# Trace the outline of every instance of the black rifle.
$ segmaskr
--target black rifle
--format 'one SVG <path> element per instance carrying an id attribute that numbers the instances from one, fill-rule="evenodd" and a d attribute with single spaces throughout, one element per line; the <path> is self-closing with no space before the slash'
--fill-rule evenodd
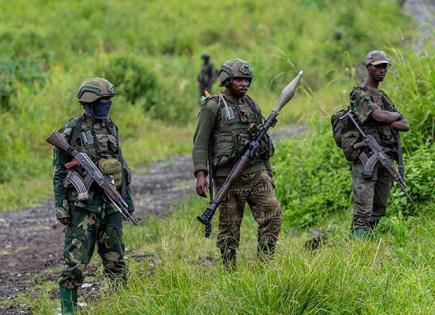
<path id="1" fill-rule="evenodd" d="M 366 178 L 371 178 L 374 172 L 374 168 L 378 162 L 388 173 L 399 185 L 401 189 L 406 195 L 412 203 L 413 200 L 409 193 L 406 190 L 406 184 L 403 178 L 403 175 L 396 171 L 393 165 L 392 159 L 390 159 L 372 135 L 365 134 L 353 116 L 352 110 L 348 110 L 348 112 L 339 119 L 344 119 L 345 117 L 349 117 L 357 129 L 363 137 L 363 141 L 355 144 L 354 147 L 356 149 L 367 146 L 371 149 L 371 155 L 369 156 L 364 151 L 360 154 L 359 158 L 362 163 L 364 170 L 363 168 L 362 176 Z M 400 141 L 400 138 L 397 139 Z"/>
<path id="2" fill-rule="evenodd" d="M 88 191 L 92 183 L 94 182 L 102 189 L 109 200 L 122 215 L 125 218 L 131 221 L 135 225 L 139 224 L 137 222 L 128 211 L 128 205 L 117 190 L 112 180 L 103 175 L 86 153 L 79 152 L 71 146 L 66 140 L 63 135 L 56 131 L 51 132 L 46 141 L 57 148 L 62 150 L 74 157 L 73 161 L 68 163 L 67 169 L 78 163 L 78 164 L 83 167 L 87 174 L 84 179 L 75 171 L 69 169 L 66 179 L 74 186 L 78 193 L 79 200 L 84 201 L 89 199 Z"/>
<path id="3" fill-rule="evenodd" d="M 230 172 L 223 185 L 217 193 L 214 199 L 210 203 L 202 215 L 197 216 L 197 218 L 201 223 L 205 225 L 205 237 L 209 237 L 211 232 L 211 221 L 217 209 L 233 183 L 240 175 L 247 165 L 256 155 L 262 141 L 265 137 L 268 130 L 276 124 L 278 116 L 281 110 L 293 97 L 297 86 L 304 71 L 300 71 L 298 75 L 283 89 L 279 98 L 277 104 L 263 124 L 263 125 L 258 128 L 258 132 L 254 139 L 248 143 L 241 157 L 234 166 Z"/>

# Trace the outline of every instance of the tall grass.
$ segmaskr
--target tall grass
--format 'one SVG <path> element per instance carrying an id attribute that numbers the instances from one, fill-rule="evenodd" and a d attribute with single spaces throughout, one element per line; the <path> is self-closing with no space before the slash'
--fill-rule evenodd
<path id="1" fill-rule="evenodd" d="M 129 253 L 130 280 L 127 287 L 117 292 L 112 292 L 99 283 L 104 295 L 83 309 L 83 314 L 274 314 L 432 314 L 435 308 L 433 290 L 435 282 L 433 275 L 434 258 L 431 237 L 435 231 L 433 211 L 427 207 L 422 216 L 410 219 L 391 218 L 380 227 L 384 230 L 371 241 L 364 242 L 347 239 L 350 214 L 343 214 L 323 223 L 328 235 L 326 243 L 318 252 L 312 252 L 303 248 L 303 242 L 310 236 L 285 229 L 282 234 L 277 255 L 270 263 L 260 263 L 256 258 L 256 224 L 252 216 L 247 215 L 242 225 L 241 247 L 236 272 L 228 273 L 223 270 L 214 244 L 215 230 L 211 240 L 204 239 L 202 226 L 193 219 L 205 205 L 205 201 L 196 200 L 179 207 L 172 217 L 163 220 L 151 219 L 138 228 L 128 226 L 125 235 Z M 34 313 L 50 313 L 48 305 L 54 308 L 58 301 L 52 301 L 42 295 L 38 301 L 32 302 Z"/>
<path id="2" fill-rule="evenodd" d="M 106 76 L 116 83 L 119 92 L 114 101 L 112 116 L 119 125 L 126 158 L 135 165 L 167 155 L 189 152 L 193 126 L 198 108 L 198 98 L 195 80 L 199 67 L 199 52 L 209 50 L 216 65 L 235 57 L 245 58 L 253 65 L 255 76 L 252 87 L 252 96 L 259 101 L 265 113 L 271 109 L 283 85 L 301 69 L 305 70 L 302 94 L 280 117 L 281 124 L 293 122 L 345 99 L 341 85 L 349 80 L 348 64 L 344 57 L 346 50 L 358 62 L 368 50 L 390 43 L 394 45 L 408 41 L 412 35 L 409 19 L 401 13 L 393 0 L 347 1 L 259 1 L 182 1 L 94 1 L 33 1 L 18 0 L 13 2 L 0 2 L 0 124 L 0 200 L 2 210 L 40 201 L 49 195 L 48 189 L 45 195 L 36 185 L 49 185 L 51 148 L 43 142 L 48 132 L 63 125 L 70 118 L 80 114 L 81 109 L 75 99 L 75 92 L 82 79 L 91 76 Z M 379 22 L 367 24 L 368 19 Z"/>

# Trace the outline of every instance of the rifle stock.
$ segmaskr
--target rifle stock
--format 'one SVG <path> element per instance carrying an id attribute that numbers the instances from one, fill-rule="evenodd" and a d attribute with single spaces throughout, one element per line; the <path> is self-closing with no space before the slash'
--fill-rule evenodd
<path id="1" fill-rule="evenodd" d="M 268 130 L 276 124 L 276 119 L 282 109 L 293 97 L 297 86 L 304 71 L 300 71 L 296 77 L 283 89 L 276 105 L 265 121 L 256 138 L 249 143 L 241 157 L 234 166 L 225 181 L 223 185 L 217 193 L 214 199 L 210 203 L 209 205 L 201 215 L 197 216 L 198 221 L 205 225 L 205 237 L 209 237 L 211 232 L 211 221 L 217 209 L 233 183 L 240 175 L 246 167 L 249 161 L 253 159 L 255 156 L 262 140 L 266 135 Z"/>

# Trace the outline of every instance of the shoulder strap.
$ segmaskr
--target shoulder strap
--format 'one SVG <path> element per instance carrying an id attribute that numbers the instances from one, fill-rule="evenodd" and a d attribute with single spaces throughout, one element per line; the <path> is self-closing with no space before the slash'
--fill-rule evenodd
<path id="1" fill-rule="evenodd" d="M 260 120 L 264 121 L 264 118 L 259 109 L 253 100 L 247 95 L 245 95 L 245 99 L 247 100 L 248 105 L 251 109 L 257 116 Z"/>
<path id="2" fill-rule="evenodd" d="M 73 147 L 75 147 L 78 136 L 79 130 L 84 119 L 84 117 L 83 115 L 78 118 L 75 126 L 73 127 L 71 136 L 69 144 Z"/>

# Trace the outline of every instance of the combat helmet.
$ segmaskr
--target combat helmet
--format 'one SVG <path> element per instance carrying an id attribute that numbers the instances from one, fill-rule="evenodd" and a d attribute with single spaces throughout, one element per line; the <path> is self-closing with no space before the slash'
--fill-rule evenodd
<path id="1" fill-rule="evenodd" d="M 77 93 L 77 97 L 80 103 L 92 103 L 103 97 L 113 97 L 116 93 L 115 89 L 113 84 L 107 80 L 102 78 L 89 78 L 82 82 L 79 88 Z"/>
<path id="2" fill-rule="evenodd" d="M 220 86 L 224 86 L 226 81 L 229 79 L 238 78 L 246 78 L 251 81 L 253 78 L 253 72 L 252 68 L 249 63 L 241 59 L 232 59 L 224 63 L 219 71 L 218 75 L 218 79 L 220 83 Z"/>

